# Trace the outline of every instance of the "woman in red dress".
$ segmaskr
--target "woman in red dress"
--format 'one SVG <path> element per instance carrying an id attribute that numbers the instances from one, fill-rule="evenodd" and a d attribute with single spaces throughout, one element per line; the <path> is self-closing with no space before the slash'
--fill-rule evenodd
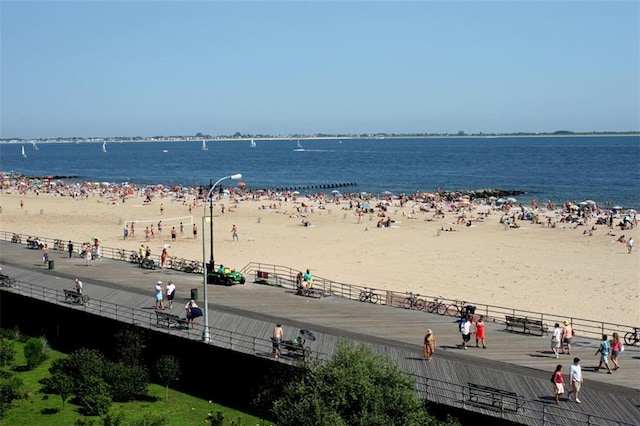
<path id="1" fill-rule="evenodd" d="M 483 321 L 483 316 L 480 316 L 477 322 L 476 321 L 475 329 L 476 347 L 479 347 L 479 342 L 481 342 L 484 349 L 486 349 L 485 340 L 485 325 Z"/>

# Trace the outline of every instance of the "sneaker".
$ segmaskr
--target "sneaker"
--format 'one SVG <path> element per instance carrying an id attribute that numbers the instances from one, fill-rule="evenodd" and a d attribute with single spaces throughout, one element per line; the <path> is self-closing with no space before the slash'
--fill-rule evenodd
<path id="1" fill-rule="evenodd" d="M 559 355 L 556 354 L 555 357 L 557 360 L 559 357 Z"/>
<path id="2" fill-rule="evenodd" d="M 576 403 L 580 403 L 579 404 L 582 402 L 578 399 L 576 399 Z"/>

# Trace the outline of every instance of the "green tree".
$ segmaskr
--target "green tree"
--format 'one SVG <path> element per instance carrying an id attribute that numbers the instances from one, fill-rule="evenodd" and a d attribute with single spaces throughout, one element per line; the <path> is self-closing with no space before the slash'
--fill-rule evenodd
<path id="1" fill-rule="evenodd" d="M 133 327 L 127 327 L 118 331 L 114 336 L 114 341 L 115 355 L 114 359 L 127 365 L 139 365 L 143 363 L 143 353 L 146 346 L 147 339 L 145 334 L 141 331 Z"/>
<path id="2" fill-rule="evenodd" d="M 46 390 L 59 395 L 61 398 L 63 411 L 65 407 L 65 403 L 68 399 L 73 393 L 74 388 L 73 383 L 73 379 L 65 374 L 57 373 L 49 377 L 46 381 Z"/>
<path id="3" fill-rule="evenodd" d="M 0 418 L 4 417 L 5 412 L 10 408 L 13 401 L 21 397 L 21 390 L 23 383 L 21 379 L 11 374 L 0 376 Z"/>
<path id="4" fill-rule="evenodd" d="M 111 406 L 112 402 L 110 394 L 110 390 L 108 385 L 103 379 L 96 377 L 87 377 L 83 382 L 79 384 L 78 390 L 76 394 L 83 413 L 88 416 L 97 416 L 106 414 Z"/>
<path id="5" fill-rule="evenodd" d="M 168 390 L 171 383 L 179 379 L 181 372 L 181 367 L 178 359 L 171 355 L 164 355 L 158 359 L 155 365 L 155 371 L 156 375 L 162 384 L 165 385 L 165 400 L 168 401 Z"/>
<path id="6" fill-rule="evenodd" d="M 38 338 L 31 338 L 27 340 L 24 346 L 24 355 L 27 362 L 27 369 L 32 370 L 43 362 L 47 359 L 47 347 L 44 343 L 42 339 Z"/>
<path id="7" fill-rule="evenodd" d="M 14 344 L 14 342 L 3 337 L 0 341 L 0 367 L 7 366 L 11 364 L 14 360 L 16 355 L 16 350 Z"/>
<path id="8" fill-rule="evenodd" d="M 96 350 L 90 349 L 82 348 L 75 351 L 65 358 L 61 358 L 54 361 L 49 369 L 49 373 L 53 375 L 59 373 L 72 378 L 75 395 L 79 395 L 78 389 L 81 383 L 92 377 L 103 378 L 107 362 L 103 354 Z"/>
<path id="9" fill-rule="evenodd" d="M 400 371 L 396 363 L 390 358 L 377 354 L 371 349 L 363 345 L 352 345 L 343 341 L 339 345 L 332 359 L 327 364 L 318 364 L 310 366 L 301 380 L 289 383 L 284 389 L 284 394 L 275 402 L 273 410 L 278 426 L 298 425 L 303 418 L 307 424 L 334 426 L 343 425 L 365 425 L 369 426 L 384 425 L 438 425 L 438 421 L 427 413 L 423 402 L 415 390 L 414 382 Z"/>
<path id="10" fill-rule="evenodd" d="M 106 368 L 104 376 L 105 382 L 109 385 L 112 399 L 118 402 L 125 402 L 141 398 L 148 394 L 148 388 L 149 380 L 148 373 L 145 367 L 136 365 L 126 365 L 123 363 L 109 363 L 108 368 Z"/>

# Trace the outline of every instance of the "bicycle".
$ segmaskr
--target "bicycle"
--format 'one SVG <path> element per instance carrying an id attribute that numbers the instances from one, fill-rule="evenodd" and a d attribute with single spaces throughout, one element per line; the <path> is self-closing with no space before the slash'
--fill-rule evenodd
<path id="1" fill-rule="evenodd" d="M 636 327 L 634 327 L 632 333 L 631 331 L 626 333 L 624 337 L 625 344 L 632 346 L 637 344 L 640 340 L 640 328 Z"/>
<path id="2" fill-rule="evenodd" d="M 448 310 L 448 306 L 442 302 L 442 298 L 438 298 L 434 298 L 434 301 L 427 304 L 426 308 L 428 313 L 436 313 L 440 315 L 444 315 L 447 311 Z"/>
<path id="3" fill-rule="evenodd" d="M 379 300 L 379 295 L 374 293 L 371 289 L 364 288 L 366 289 L 362 290 L 359 296 L 359 300 L 362 302 L 366 302 L 367 301 L 374 304 L 377 304 Z"/>
<path id="4" fill-rule="evenodd" d="M 466 308 L 465 310 L 466 302 L 464 301 L 456 300 L 453 304 L 448 306 L 446 310 L 446 314 L 450 316 L 460 316 L 464 311 L 466 314 Z"/>
<path id="5" fill-rule="evenodd" d="M 404 300 L 404 304 L 403 305 L 405 309 L 411 309 L 424 310 L 425 306 L 425 302 L 424 299 L 419 298 L 419 295 L 408 292 L 408 298 L 407 296 Z"/>

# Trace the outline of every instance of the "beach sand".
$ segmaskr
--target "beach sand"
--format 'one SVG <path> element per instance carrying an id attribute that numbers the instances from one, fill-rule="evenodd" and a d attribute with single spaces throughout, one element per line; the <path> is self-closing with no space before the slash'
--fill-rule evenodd
<path id="1" fill-rule="evenodd" d="M 347 203 L 326 205 L 326 209 L 309 210 L 301 216 L 295 209 L 303 203 L 314 204 L 302 196 L 295 201 L 245 200 L 237 202 L 229 199 L 216 200 L 214 210 L 214 261 L 239 270 L 250 262 L 274 264 L 301 270 L 308 269 L 316 276 L 338 282 L 402 292 L 409 291 L 432 297 L 439 296 L 471 302 L 630 325 L 640 324 L 640 253 L 636 249 L 629 255 L 624 244 L 615 241 L 619 235 L 638 237 L 637 227 L 630 231 L 611 230 L 616 236 L 604 235 L 610 230 L 605 226 L 597 226 L 591 237 L 583 233 L 591 227 L 559 223 L 555 229 L 521 220 L 519 229 L 506 229 L 499 221 L 502 213 L 493 211 L 484 222 L 475 222 L 469 227 L 456 224 L 456 212 L 447 213 L 445 218 L 429 221 L 434 212 L 420 212 L 410 203 L 401 208 L 396 200 L 388 211 L 395 222 L 390 228 L 376 228 L 377 214 L 363 216 L 362 224 Z M 98 235 L 103 246 L 137 251 L 141 244 L 149 245 L 153 254 L 159 255 L 164 244 L 170 244 L 169 255 L 202 261 L 201 222 L 204 208 L 201 202 L 191 213 L 181 201 L 163 197 L 145 205 L 142 197 L 133 197 L 124 202 L 112 203 L 93 194 L 86 198 L 75 199 L 47 194 L 0 194 L 2 231 L 86 243 Z M 172 243 L 170 235 L 171 226 L 178 228 L 178 223 L 169 219 L 191 215 L 198 227 L 198 239 L 193 239 L 189 224 L 185 220 L 185 234 Z M 164 221 L 164 231 L 147 244 L 144 239 L 144 227 L 140 220 Z M 135 237 L 123 240 L 124 221 L 136 221 Z M 236 224 L 239 240 L 233 242 L 231 228 Z M 312 226 L 302 226 L 301 219 L 307 219 Z M 40 257 L 39 252 L 29 251 L 26 255 Z M 456 232 L 442 231 L 442 227 L 455 228 Z M 481 206 L 473 215 L 489 208 Z M 160 216 L 160 203 L 165 209 Z M 556 217 L 552 211 L 546 215 Z"/>

